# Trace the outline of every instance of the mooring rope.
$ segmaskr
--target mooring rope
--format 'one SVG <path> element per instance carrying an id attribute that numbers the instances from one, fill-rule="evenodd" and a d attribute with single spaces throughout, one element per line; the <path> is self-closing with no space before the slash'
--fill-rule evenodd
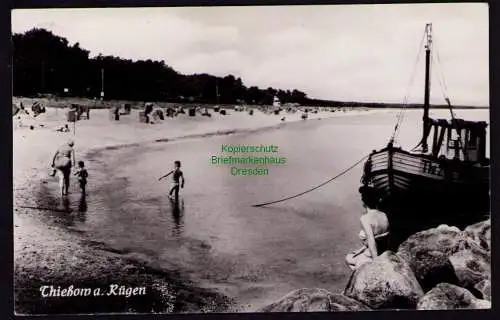
<path id="1" fill-rule="evenodd" d="M 279 200 L 253 205 L 251 206 L 254 207 L 261 207 L 266 205 L 273 204 L 281 202 L 292 199 L 313 191 L 329 183 L 343 175 L 351 170 L 361 163 L 364 160 L 369 157 L 369 153 L 351 166 L 335 176 L 324 182 L 312 188 L 298 194 L 284 198 Z"/>
<path id="2" fill-rule="evenodd" d="M 435 51 L 437 60 L 437 64 L 439 67 L 439 72 L 440 70 L 439 77 L 440 75 L 439 81 L 444 100 L 445 100 L 449 108 L 449 110 L 451 114 L 451 117 L 454 121 L 455 117 L 455 114 L 454 114 L 450 99 L 449 100 L 448 90 L 445 79 L 443 68 L 443 66 L 440 60 L 439 53 L 436 42 L 434 41 Z"/>

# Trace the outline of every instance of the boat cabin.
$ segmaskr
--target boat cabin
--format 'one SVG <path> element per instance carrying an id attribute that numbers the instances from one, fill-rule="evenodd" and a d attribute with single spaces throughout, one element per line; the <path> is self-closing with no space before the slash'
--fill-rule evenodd
<path id="1" fill-rule="evenodd" d="M 487 123 L 483 121 L 469 121 L 461 119 L 452 119 L 451 121 L 446 119 L 433 119 L 429 118 L 427 124 L 427 137 L 424 138 L 426 142 L 432 134 L 431 148 L 428 153 L 437 159 L 437 157 L 471 162 L 482 163 L 486 160 L 486 131 Z"/>

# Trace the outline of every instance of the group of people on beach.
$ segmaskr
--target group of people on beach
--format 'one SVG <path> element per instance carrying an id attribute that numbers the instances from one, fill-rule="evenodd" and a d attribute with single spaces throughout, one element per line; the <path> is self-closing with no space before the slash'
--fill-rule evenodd
<path id="1" fill-rule="evenodd" d="M 51 164 L 52 171 L 50 175 L 55 176 L 57 172 L 59 178 L 60 196 L 67 196 L 70 184 L 70 179 L 72 168 L 76 167 L 76 163 L 74 147 L 74 140 L 68 140 L 68 142 L 59 147 L 53 156 Z M 78 177 L 79 184 L 82 194 L 85 194 L 87 182 L 88 174 L 87 170 L 86 170 L 84 161 L 78 161 L 78 166 L 74 172 L 74 175 Z"/>
<path id="2" fill-rule="evenodd" d="M 70 179 L 72 168 L 76 167 L 76 161 L 74 147 L 74 141 L 70 139 L 56 150 L 52 159 L 51 165 L 52 171 L 50 175 L 54 177 L 57 173 L 59 177 L 60 196 L 67 196 L 68 194 L 70 183 Z M 181 162 L 177 160 L 174 163 L 174 169 L 169 172 L 158 179 L 159 181 L 171 175 L 173 178 L 173 185 L 169 192 L 169 199 L 178 200 L 180 188 L 184 188 L 185 180 L 183 172 L 181 170 Z M 89 175 L 85 167 L 84 161 L 78 161 L 78 166 L 74 172 L 74 175 L 78 177 L 79 185 L 83 195 L 86 191 L 87 179 Z"/>

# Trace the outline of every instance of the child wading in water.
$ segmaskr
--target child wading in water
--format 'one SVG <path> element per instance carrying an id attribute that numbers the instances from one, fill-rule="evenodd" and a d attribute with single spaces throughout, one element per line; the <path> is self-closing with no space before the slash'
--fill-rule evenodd
<path id="1" fill-rule="evenodd" d="M 174 164 L 174 169 L 168 173 L 158 179 L 159 180 L 163 179 L 171 174 L 173 174 L 173 180 L 174 184 L 169 193 L 169 198 L 173 200 L 172 194 L 175 193 L 175 200 L 178 200 L 179 192 L 179 184 L 181 189 L 182 188 L 184 187 L 185 179 L 183 173 L 180 169 L 181 165 L 181 161 L 175 161 Z M 182 183 L 179 183 L 181 179 L 182 179 Z"/>
<path id="2" fill-rule="evenodd" d="M 79 183 L 81 190 L 82 193 L 85 194 L 88 175 L 87 169 L 86 171 L 85 166 L 85 165 L 83 161 L 79 161 L 78 163 L 78 167 L 74 174 L 77 176 L 78 176 Z"/>

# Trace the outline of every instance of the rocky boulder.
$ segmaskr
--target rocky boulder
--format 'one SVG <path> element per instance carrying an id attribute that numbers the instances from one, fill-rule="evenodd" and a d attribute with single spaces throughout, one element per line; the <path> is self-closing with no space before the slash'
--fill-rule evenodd
<path id="1" fill-rule="evenodd" d="M 464 231 L 465 234 L 473 240 L 484 249 L 490 251 L 491 249 L 491 220 L 490 219 L 468 226 Z"/>
<path id="2" fill-rule="evenodd" d="M 427 251 L 429 252 L 434 251 L 443 252 L 447 257 L 461 250 L 468 249 L 470 246 L 468 239 L 458 228 L 441 225 L 441 226 L 413 234 L 399 246 L 397 253 L 408 261 L 413 260 L 417 253 Z"/>
<path id="3" fill-rule="evenodd" d="M 487 279 L 486 279 L 477 283 L 474 287 L 475 289 L 481 293 L 481 297 L 486 300 L 491 301 L 491 280 Z"/>
<path id="4" fill-rule="evenodd" d="M 324 311 L 328 312 L 337 311 L 366 311 L 371 309 L 355 300 L 339 294 L 334 294 L 324 289 L 312 288 L 310 289 L 299 289 L 291 292 L 279 300 L 265 307 L 261 308 L 258 312 L 319 312 Z"/>
<path id="5" fill-rule="evenodd" d="M 393 309 L 413 309 L 424 293 L 407 262 L 397 255 L 390 251 L 386 251 L 371 262 L 364 264 L 354 271 L 348 283 L 344 292 L 345 295 L 363 303 L 374 309 L 390 308 Z"/>
<path id="6" fill-rule="evenodd" d="M 420 248 L 412 252 L 412 257 L 408 262 L 414 274 L 425 293 L 430 290 L 438 284 L 444 282 L 455 284 L 459 282 L 452 264 L 445 253 L 438 251 L 428 251 Z"/>
<path id="7" fill-rule="evenodd" d="M 451 284 L 441 283 L 424 295 L 418 303 L 417 308 L 419 310 L 439 310 L 462 309 L 486 309 L 491 308 L 491 302 L 474 297 L 472 293 L 465 289 Z"/>
<path id="8" fill-rule="evenodd" d="M 464 250 L 451 255 L 449 259 L 453 267 L 458 278 L 458 285 L 467 289 L 476 294 L 474 287 L 477 283 L 491 278 L 491 262 L 490 255 L 485 251 L 475 248 Z"/>
<path id="9" fill-rule="evenodd" d="M 460 285 L 460 281 L 452 262 L 448 258 L 458 252 L 471 249 L 475 251 L 481 251 L 478 245 L 457 228 L 444 225 L 438 227 L 419 232 L 411 236 L 399 246 L 397 253 L 408 262 L 424 291 L 428 291 L 436 285 L 443 282 Z"/>

